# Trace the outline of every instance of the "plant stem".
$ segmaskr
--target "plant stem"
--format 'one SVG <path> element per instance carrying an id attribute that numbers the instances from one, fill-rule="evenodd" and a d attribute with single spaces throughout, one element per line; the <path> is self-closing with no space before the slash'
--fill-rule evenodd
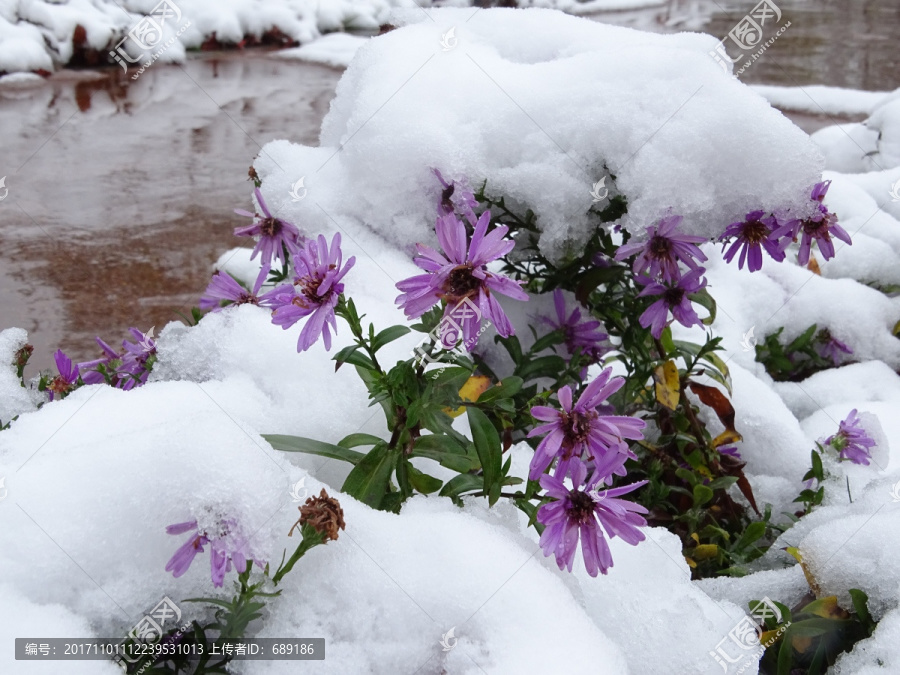
<path id="1" fill-rule="evenodd" d="M 303 539 L 287 563 L 276 572 L 272 579 L 276 586 L 284 576 L 291 571 L 296 562 L 308 551 L 312 548 L 323 543 L 322 536 L 312 530 L 312 536 L 305 526 L 303 529 Z"/>

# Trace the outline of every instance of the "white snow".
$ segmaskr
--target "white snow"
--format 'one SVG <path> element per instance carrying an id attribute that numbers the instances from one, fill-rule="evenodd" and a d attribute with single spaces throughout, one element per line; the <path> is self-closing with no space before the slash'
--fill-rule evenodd
<path id="1" fill-rule="evenodd" d="M 332 33 L 310 43 L 296 48 L 281 50 L 272 55 L 279 58 L 297 59 L 342 68 L 347 67 L 359 48 L 367 42 L 367 38 L 341 33 Z"/>
<path id="2" fill-rule="evenodd" d="M 742 616 L 748 600 L 767 596 L 790 605 L 804 596 L 807 581 L 781 548 L 799 546 L 822 588 L 847 604 L 849 588 L 863 588 L 880 623 L 875 635 L 840 660 L 839 672 L 873 672 L 878 659 L 896 665 L 900 583 L 896 555 L 900 436 L 900 341 L 891 333 L 900 315 L 900 301 L 870 286 L 900 283 L 900 217 L 886 192 L 900 177 L 900 161 L 868 174 L 825 173 L 833 182 L 825 202 L 855 239 L 815 274 L 789 258 L 752 275 L 722 262 L 720 246 L 707 245 L 709 287 L 720 309 L 711 331 L 722 338 L 732 379 L 740 450 L 758 503 L 791 512 L 816 439 L 832 434 L 851 408 L 876 417 L 884 432 L 872 466 L 851 466 L 826 455 L 826 501 L 785 533 L 747 577 L 692 582 L 676 536 L 654 528 L 637 548 L 612 541 L 615 564 L 608 575 L 592 580 L 579 562 L 569 576 L 537 549 L 536 536 L 510 504 L 468 500 L 463 510 L 438 497 L 415 497 L 397 515 L 374 511 L 338 491 L 350 467 L 334 460 L 273 450 L 260 434 L 297 434 L 333 443 L 352 432 L 388 434 L 360 382 L 347 366 L 336 372 L 321 343 L 298 355 L 297 329 L 279 330 L 261 307 L 243 306 L 208 315 L 195 328 L 172 322 L 159 333 L 159 360 L 147 385 L 129 392 L 94 385 L 37 409 L 8 364 L 27 336 L 18 328 L 0 332 L 0 419 L 21 415 L 0 437 L 0 473 L 7 491 L 0 500 L 0 595 L 9 608 L 0 624 L 3 644 L 28 631 L 71 637 L 122 634 L 163 595 L 179 599 L 211 594 L 207 553 L 201 554 L 186 575 L 175 580 L 163 567 L 186 537 L 166 535 L 165 526 L 195 518 L 233 517 L 252 533 L 257 555 L 278 562 L 297 514 L 289 489 L 301 478 L 312 493 L 323 487 L 341 500 L 348 526 L 337 541 L 313 550 L 284 581 L 282 597 L 271 602 L 260 635 L 326 637 L 328 658 L 306 664 L 317 673 L 478 672 L 721 673 L 710 653 Z M 755 92 L 723 75 L 708 55 L 716 41 L 700 35 L 653 36 L 542 10 L 441 10 L 429 14 L 413 9 L 405 14 L 408 25 L 359 45 L 339 86 L 316 148 L 272 140 L 255 162 L 267 201 L 309 234 L 342 232 L 344 255 L 358 257 L 345 290 L 379 328 L 403 322 L 394 283 L 416 271 L 409 254 L 414 241 L 431 241 L 438 187 L 429 169 L 481 184 L 538 213 L 544 253 L 556 256 L 585 239 L 591 185 L 609 168 L 629 202 L 628 225 L 638 230 L 672 208 L 693 231 L 712 236 L 752 209 L 803 208 L 823 166 L 815 144 Z M 210 29 L 231 38 L 274 25 L 293 35 L 381 21 L 388 3 L 337 3 L 313 15 L 304 1 L 255 13 L 233 0 L 216 16 L 195 14 L 194 44 Z M 788 341 L 814 323 L 852 347 L 854 363 L 796 382 L 775 383 L 740 343 L 751 328 L 759 340 L 783 326 Z M 873 103 L 869 124 L 878 161 L 890 164 L 900 132 L 895 102 Z M 224 253 L 215 266 L 251 283 L 258 269 L 244 247 Z M 295 672 L 288 661 L 247 661 L 234 668 L 247 674 Z M 413 333 L 385 347 L 383 363 L 406 358 L 420 338 Z M 337 34 L 318 45 L 337 61 L 349 56 L 351 41 Z M 546 300 L 508 305 L 517 324 L 547 307 Z M 98 9 L 90 41 L 117 22 Z M 529 450 L 513 447 L 513 473 L 523 474 Z M 308 194 L 295 203 L 286 195 L 301 176 Z M 54 17 L 77 3 L 34 6 Z M 458 646 L 444 652 L 439 641 L 453 628 Z M 185 603 L 187 617 L 204 619 L 203 608 Z M 110 665 L 92 662 L 78 672 L 106 672 Z M 342 323 L 335 349 L 350 342 Z M 712 433 L 720 424 L 701 406 Z M 0 15 L 10 22 L 10 3 L 2 3 Z M 834 144 L 831 157 L 852 157 Z M 444 476 L 426 459 L 420 468 Z M 702 334 L 677 328 L 676 338 Z"/>
<path id="3" fill-rule="evenodd" d="M 806 85 L 798 87 L 770 85 L 753 84 L 749 87 L 758 93 L 779 109 L 825 115 L 856 115 L 869 114 L 891 93 L 859 90 L 821 85 Z"/>

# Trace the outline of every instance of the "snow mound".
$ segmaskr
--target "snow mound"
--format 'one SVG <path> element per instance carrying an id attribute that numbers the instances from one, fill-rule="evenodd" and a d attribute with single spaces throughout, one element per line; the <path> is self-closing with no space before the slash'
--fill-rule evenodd
<path id="1" fill-rule="evenodd" d="M 297 176 L 306 175 L 310 198 L 284 208 L 297 222 L 321 220 L 322 210 L 335 220 L 365 226 L 404 246 L 431 239 L 430 223 L 438 187 L 429 169 L 437 166 L 452 178 L 468 177 L 476 187 L 489 178 L 488 194 L 503 195 L 520 208 L 529 207 L 537 214 L 543 248 L 554 257 L 576 248 L 588 233 L 592 185 L 610 172 L 617 176 L 616 186 L 630 201 L 625 222 L 637 233 L 670 210 L 685 216 L 685 229 L 708 236 L 718 235 L 728 223 L 756 208 L 773 209 L 804 206 L 822 167 L 818 152 L 806 135 L 745 86 L 725 76 L 708 55 L 715 40 L 698 34 L 656 35 L 596 23 L 548 10 L 441 10 L 431 12 L 432 22 L 420 12 L 403 15 L 413 23 L 373 39 L 359 50 L 343 77 L 322 128 L 319 148 L 267 146 L 255 167 L 264 181 L 282 180 L 284 162 L 290 162 Z"/>

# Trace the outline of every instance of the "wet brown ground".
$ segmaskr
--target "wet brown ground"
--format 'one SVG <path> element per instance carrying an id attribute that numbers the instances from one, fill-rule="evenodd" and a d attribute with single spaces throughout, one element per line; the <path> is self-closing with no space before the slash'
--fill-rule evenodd
<path id="1" fill-rule="evenodd" d="M 30 372 L 52 366 L 52 354 L 59 346 L 78 361 L 96 356 L 95 334 L 116 346 L 130 326 L 158 328 L 190 311 L 208 282 L 212 263 L 228 248 L 253 243 L 232 236 L 233 227 L 246 222 L 232 210 L 249 207 L 252 188 L 246 172 L 262 144 L 276 137 L 313 145 L 340 73 L 329 68 L 267 58 L 263 51 L 195 56 L 183 67 L 155 64 L 134 84 L 121 70 L 109 68 L 99 72 L 59 73 L 41 86 L 0 90 L 0 165 L 10 194 L 0 202 L 0 328 L 19 326 L 27 329 L 35 349 Z"/>
<path id="2" fill-rule="evenodd" d="M 246 171 L 263 144 L 276 137 L 313 145 L 341 72 L 330 68 L 270 58 L 263 49 L 192 56 L 183 67 L 156 63 L 134 83 L 119 69 L 57 73 L 50 80 L 32 87 L 0 87 L 0 177 L 6 176 L 7 197 L 0 201 L 0 329 L 15 325 L 27 329 L 35 350 L 30 373 L 52 366 L 52 352 L 60 346 L 77 361 L 96 356 L 95 334 L 117 346 L 130 326 L 158 329 L 194 305 L 207 284 L 212 263 L 228 248 L 249 243 L 232 237 L 233 228 L 244 221 L 231 210 L 248 207 L 251 189 Z M 745 82 L 792 85 L 817 83 L 871 90 L 888 90 L 900 86 L 900 51 L 894 46 L 900 23 L 900 4 L 893 0 L 780 0 L 778 4 L 792 25 L 742 77 Z M 709 0 L 672 0 L 663 7 L 601 15 L 594 19 L 656 31 L 701 30 L 722 38 L 757 2 L 716 3 Z M 822 116 L 791 115 L 808 132 L 839 120 Z"/>

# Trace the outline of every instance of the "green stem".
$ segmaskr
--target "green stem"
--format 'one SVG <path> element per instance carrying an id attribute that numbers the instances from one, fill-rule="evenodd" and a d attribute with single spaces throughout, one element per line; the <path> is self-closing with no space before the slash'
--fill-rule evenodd
<path id="1" fill-rule="evenodd" d="M 291 571 L 296 562 L 308 551 L 314 547 L 323 543 L 323 536 L 305 524 L 301 531 L 303 534 L 303 539 L 291 557 L 275 574 L 272 579 L 276 586 L 284 576 Z"/>

